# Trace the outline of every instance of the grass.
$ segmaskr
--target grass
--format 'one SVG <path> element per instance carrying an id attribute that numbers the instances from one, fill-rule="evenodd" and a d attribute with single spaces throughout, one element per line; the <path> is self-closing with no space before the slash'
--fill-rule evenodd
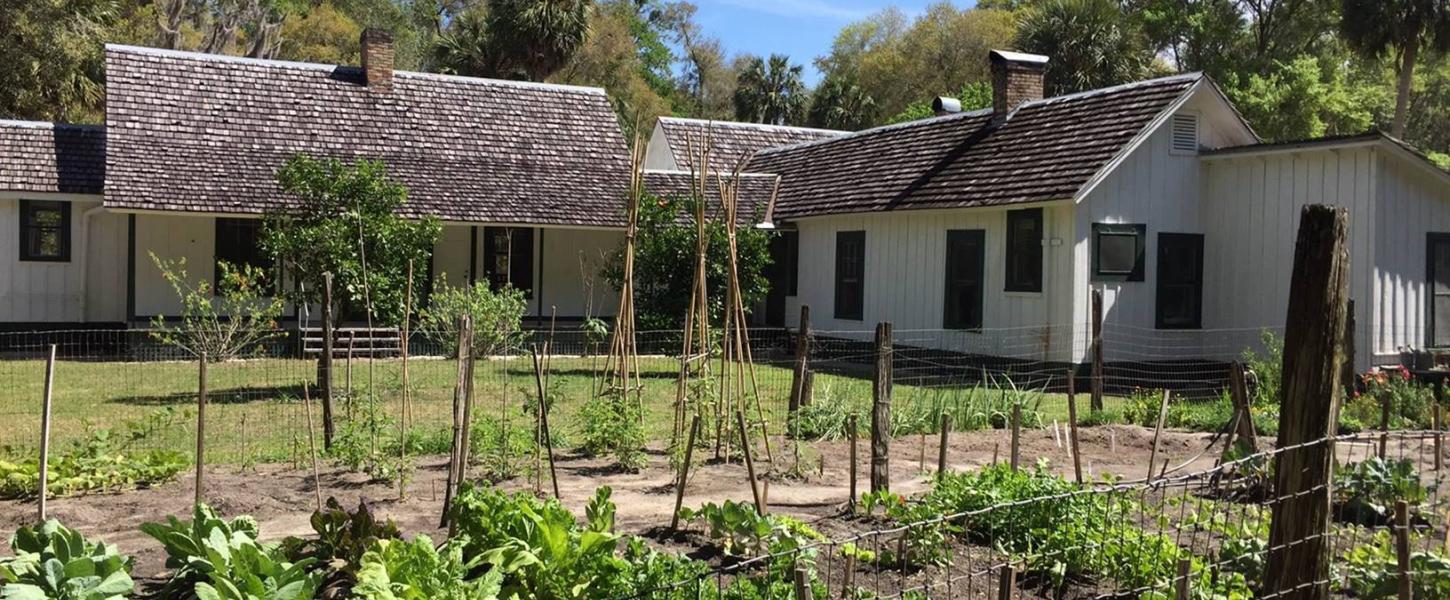
<path id="1" fill-rule="evenodd" d="M 140 445 L 188 451 L 194 443 L 197 364 L 190 362 L 60 362 L 57 366 L 53 401 L 52 444 L 59 449 L 97 429 L 120 430 L 151 415 L 153 431 Z M 208 367 L 209 402 L 207 408 L 208 462 L 239 463 L 289 461 L 306 454 L 307 422 L 301 399 L 303 382 L 315 381 L 316 361 L 289 359 L 253 359 L 214 364 Z M 32 453 L 38 444 L 44 361 L 0 360 L 0 417 L 7 425 L 0 429 L 0 451 L 7 454 Z M 524 401 L 536 393 L 532 367 L 527 358 L 480 361 L 476 377 L 477 411 L 496 420 L 515 419 L 525 426 Z M 432 358 L 411 359 L 409 369 L 414 424 L 421 430 L 443 430 L 451 421 L 452 389 L 456 380 L 456 362 Z M 383 412 L 396 416 L 401 403 L 401 362 L 391 359 L 373 362 L 354 360 L 351 377 L 354 402 L 348 401 L 348 375 L 343 361 L 337 362 L 334 384 L 339 421 L 360 407 L 371 379 Z M 602 358 L 554 358 L 550 378 L 556 404 L 550 416 L 555 429 L 567 440 L 577 439 L 578 414 L 594 385 L 593 373 L 602 367 Z M 669 439 L 677 362 L 667 358 L 641 358 L 647 440 Z M 783 433 L 792 371 L 788 367 L 757 363 L 756 376 L 767 421 L 774 433 Z M 829 393 L 869 401 L 872 389 L 868 379 L 817 373 L 816 397 Z M 899 411 L 913 410 L 924 398 L 940 398 L 942 390 L 897 384 L 893 397 Z M 1042 393 L 1038 409 L 1044 423 L 1067 422 L 1066 395 Z M 314 396 L 312 417 L 321 436 L 320 408 Z M 1107 398 L 1107 412 L 1118 412 L 1121 399 Z M 1080 415 L 1086 415 L 1087 395 L 1079 396 Z"/>

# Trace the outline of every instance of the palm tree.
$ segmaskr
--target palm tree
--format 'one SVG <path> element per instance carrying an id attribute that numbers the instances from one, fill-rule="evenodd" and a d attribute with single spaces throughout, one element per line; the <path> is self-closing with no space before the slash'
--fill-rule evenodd
<path id="1" fill-rule="evenodd" d="M 589 33 L 589 20 L 593 5 L 593 0 L 490 0 L 486 5 L 466 12 L 455 18 L 435 43 L 433 51 L 436 68 L 442 72 L 464 75 L 542 81 L 567 63 L 585 42 Z"/>
<path id="2" fill-rule="evenodd" d="M 1046 91 L 1049 96 L 1105 87 L 1142 78 L 1153 55 L 1144 36 L 1131 17 L 1113 0 L 1048 0 L 1029 10 L 1018 32 L 1018 46 L 1025 51 L 1050 56 L 1046 77 Z"/>
<path id="3" fill-rule="evenodd" d="M 812 127 L 847 130 L 855 130 L 867 127 L 874 123 L 876 108 L 875 100 L 856 84 L 853 78 L 843 76 L 827 77 L 813 95 L 807 122 Z"/>
<path id="4" fill-rule="evenodd" d="M 1370 58 L 1378 58 L 1392 52 L 1398 54 L 1396 67 L 1398 76 L 1397 97 L 1392 126 L 1393 135 L 1403 137 L 1406 125 L 1406 113 L 1418 55 L 1423 48 L 1450 52 L 1450 3 L 1445 0 L 1342 0 L 1341 32 L 1347 43 L 1358 52 Z"/>
<path id="5" fill-rule="evenodd" d="M 746 121 L 782 125 L 800 122 L 808 97 L 802 80 L 803 66 L 790 64 L 787 55 L 772 54 L 767 61 L 757 57 L 751 58 L 739 76 L 734 98 L 737 119 Z"/>

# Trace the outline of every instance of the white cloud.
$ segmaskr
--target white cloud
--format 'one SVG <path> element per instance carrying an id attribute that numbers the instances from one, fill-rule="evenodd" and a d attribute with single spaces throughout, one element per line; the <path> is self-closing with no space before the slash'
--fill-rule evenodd
<path id="1" fill-rule="evenodd" d="M 872 12 L 864 8 L 844 6 L 824 0 L 721 0 L 722 3 L 750 10 L 786 17 L 812 17 L 829 18 L 847 21 L 862 19 Z"/>

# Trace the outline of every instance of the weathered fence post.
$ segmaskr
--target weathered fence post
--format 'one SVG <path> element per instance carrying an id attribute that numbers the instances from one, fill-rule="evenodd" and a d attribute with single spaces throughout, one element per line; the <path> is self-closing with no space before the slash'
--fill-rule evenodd
<path id="1" fill-rule="evenodd" d="M 1095 413 L 1103 410 L 1104 381 L 1103 348 L 1103 297 L 1101 289 L 1094 289 L 1091 296 L 1091 336 L 1092 372 L 1090 410 Z"/>
<path id="2" fill-rule="evenodd" d="M 1252 421 L 1251 404 L 1247 396 L 1247 388 L 1244 376 L 1244 366 L 1238 362 L 1233 362 L 1230 368 L 1230 397 L 1235 409 L 1236 429 L 1231 437 L 1237 438 L 1237 444 L 1247 454 L 1257 453 L 1257 433 Z M 1225 443 L 1225 454 L 1227 454 L 1231 444 Z"/>
<path id="3" fill-rule="evenodd" d="M 998 600 L 1010 600 L 1012 591 L 1016 584 L 1016 575 L 1014 566 L 1010 564 L 1005 564 L 1000 569 L 999 574 L 998 591 L 997 596 Z"/>
<path id="4" fill-rule="evenodd" d="M 1348 216 L 1346 209 L 1312 204 L 1302 209 L 1287 309 L 1283 359 L 1282 405 L 1274 473 L 1274 494 L 1264 587 L 1265 595 L 1287 595 L 1299 600 L 1319 600 L 1329 597 L 1330 567 L 1329 523 L 1335 431 L 1341 391 L 1340 383 L 1350 260 L 1347 252 Z"/>
<path id="5" fill-rule="evenodd" d="M 1020 447 L 1021 425 L 1021 401 L 1015 401 L 1012 408 L 1010 428 L 1011 435 L 1010 444 L 1010 466 L 1012 471 L 1018 471 L 1020 464 Z"/>
<path id="6" fill-rule="evenodd" d="M 198 356 L 198 375 L 197 416 L 195 460 L 196 464 L 195 477 L 194 504 L 202 504 L 204 497 L 205 435 L 205 414 L 208 390 L 207 371 L 208 355 L 203 350 Z"/>
<path id="7" fill-rule="evenodd" d="M 38 523 L 44 523 L 47 517 L 48 477 L 48 462 L 52 408 L 52 397 L 54 386 L 54 371 L 57 349 L 56 344 L 50 344 L 45 373 L 42 405 L 40 451 L 38 467 Z"/>
<path id="8" fill-rule="evenodd" d="M 1356 372 L 1355 366 L 1356 354 L 1356 342 L 1355 335 L 1356 329 L 1355 300 L 1351 298 L 1347 301 L 1346 316 L 1346 322 L 1344 346 L 1344 366 L 1341 372 L 1341 386 L 1346 390 L 1353 390 L 1355 386 Z"/>
<path id="9" fill-rule="evenodd" d="M 455 385 L 452 409 L 452 438 L 440 527 L 451 525 L 450 512 L 455 490 L 461 482 L 461 473 L 460 462 L 468 460 L 466 455 L 459 456 L 463 447 L 464 409 L 468 383 L 471 378 L 466 358 L 471 354 L 472 340 L 472 320 L 465 314 L 459 318 L 457 381 Z"/>
<path id="10" fill-rule="evenodd" d="M 795 600 L 812 600 L 807 571 L 803 568 L 797 567 L 794 572 L 794 584 Z"/>
<path id="11" fill-rule="evenodd" d="M 1078 423 L 1075 394 L 1075 378 L 1074 371 L 1070 368 L 1067 372 L 1067 392 L 1068 396 L 1070 448 L 1072 453 L 1074 470 L 1076 482 L 1080 484 L 1084 482 L 1079 447 Z"/>
<path id="12" fill-rule="evenodd" d="M 892 340 L 892 324 L 888 322 L 878 323 L 875 334 L 875 352 L 876 356 L 873 383 L 873 402 L 871 426 L 872 439 L 871 452 L 871 491 L 889 491 L 889 454 L 892 390 L 893 359 Z"/>
<path id="13" fill-rule="evenodd" d="M 939 450 L 937 459 L 937 479 L 940 480 L 944 475 L 946 471 L 948 440 L 951 427 L 951 414 L 947 413 L 942 413 L 940 420 L 940 437 Z"/>
<path id="14" fill-rule="evenodd" d="M 1175 600 L 1189 600 L 1190 596 L 1190 580 L 1192 564 L 1191 560 L 1187 558 L 1183 558 L 1178 561 L 1178 575 L 1176 581 L 1175 596 Z"/>
<path id="15" fill-rule="evenodd" d="M 332 273 L 323 273 L 322 317 L 322 353 L 319 363 L 319 384 L 321 390 L 324 450 L 331 450 L 334 436 L 334 415 L 333 362 L 334 349 Z"/>
<path id="16" fill-rule="evenodd" d="M 802 305 L 796 343 L 796 353 L 792 377 L 792 381 L 788 405 L 789 414 L 793 418 L 799 408 L 808 402 L 805 393 L 806 382 L 811 341 L 809 305 Z"/>
<path id="17" fill-rule="evenodd" d="M 1412 600 L 1413 590 L 1413 583 L 1411 569 L 1410 525 L 1408 503 L 1404 500 L 1398 500 L 1395 507 L 1395 523 L 1394 530 L 1397 560 L 1398 584 L 1398 600 Z"/>
<path id="18" fill-rule="evenodd" d="M 1158 414 L 1149 457 L 1146 481 L 1152 481 L 1153 479 L 1155 464 L 1160 447 L 1161 435 L 1164 428 L 1169 403 L 1171 395 L 1168 390 L 1164 390 Z"/>

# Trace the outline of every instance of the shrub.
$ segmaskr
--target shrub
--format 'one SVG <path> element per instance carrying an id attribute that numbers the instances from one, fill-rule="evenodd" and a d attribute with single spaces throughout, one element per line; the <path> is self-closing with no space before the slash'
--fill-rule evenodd
<path id="1" fill-rule="evenodd" d="M 215 289 L 209 281 L 194 282 L 187 274 L 185 258 L 174 261 L 164 261 L 152 253 L 151 258 L 175 292 L 182 306 L 179 323 L 174 324 L 161 314 L 153 319 L 151 337 L 162 343 L 176 347 L 194 357 L 206 356 L 208 361 L 215 362 L 231 359 L 248 352 L 259 352 L 261 344 L 279 336 L 276 320 L 283 312 L 283 301 L 277 297 L 267 298 L 271 294 L 266 272 L 249 265 L 233 266 L 223 261 L 218 262 L 219 276 Z"/>
<path id="2" fill-rule="evenodd" d="M 499 355 L 513 351 L 522 340 L 521 321 L 527 306 L 524 292 L 510 286 L 496 291 L 490 289 L 487 284 L 455 287 L 447 284 L 446 274 L 439 277 L 428 307 L 422 311 L 418 329 L 421 334 L 439 344 L 449 356 L 456 357 L 458 353 L 458 323 L 461 316 L 471 316 L 473 323 L 473 350 L 475 356 L 484 357 Z"/>
<path id="3" fill-rule="evenodd" d="M 52 519 L 37 527 L 19 527 L 9 541 L 13 557 L 0 559 L 0 597 L 16 600 L 120 600 L 130 596 L 134 586 L 130 573 L 133 562 L 130 557 L 120 554 L 115 546 L 87 540 L 77 532 Z"/>
<path id="4" fill-rule="evenodd" d="M 632 397 L 611 394 L 592 397 L 583 405 L 578 416 L 582 443 L 581 449 L 589 455 L 598 457 L 613 456 L 620 467 L 634 472 L 645 466 L 646 458 L 642 450 L 645 443 L 645 436 L 639 404 Z"/>

